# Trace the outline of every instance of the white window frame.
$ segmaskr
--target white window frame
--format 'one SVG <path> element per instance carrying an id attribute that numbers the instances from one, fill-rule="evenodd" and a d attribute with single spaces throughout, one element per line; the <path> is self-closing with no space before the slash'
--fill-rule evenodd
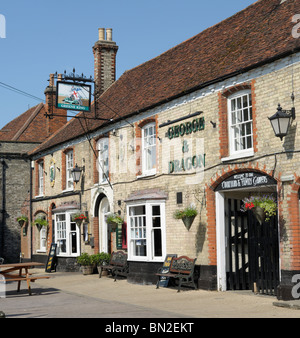
<path id="1" fill-rule="evenodd" d="M 66 165 L 66 190 L 73 190 L 74 188 L 72 173 L 71 172 L 74 166 L 73 159 L 73 150 L 68 150 L 65 155 Z"/>
<path id="2" fill-rule="evenodd" d="M 108 182 L 109 172 L 109 139 L 110 138 L 106 137 L 98 140 L 97 144 L 98 158 L 98 162 L 99 180 L 99 184 L 103 184 Z"/>
<path id="3" fill-rule="evenodd" d="M 156 130 L 156 124 L 155 122 L 151 122 L 142 127 L 142 174 L 143 176 L 148 175 L 156 175 L 157 157 L 156 136 L 157 131 Z M 154 149 L 155 151 L 154 163 L 150 162 L 152 163 L 151 168 L 148 168 L 148 157 L 146 153 L 148 151 L 152 152 Z M 154 128 L 154 134 L 152 133 L 149 137 L 149 132 L 151 128 Z"/>
<path id="4" fill-rule="evenodd" d="M 55 224 L 54 228 L 55 238 L 55 242 L 57 245 L 57 256 L 64 257 L 76 257 L 80 255 L 80 229 L 76 222 L 72 222 L 72 215 L 77 213 L 73 211 L 71 212 L 62 212 L 54 214 Z M 74 232 L 76 236 L 76 246 L 77 250 L 76 252 L 72 252 L 72 237 Z M 62 243 L 60 242 L 63 240 L 67 241 L 65 242 L 66 252 L 61 252 Z M 64 220 L 58 220 L 58 216 L 64 216 Z M 72 226 L 74 230 L 72 230 Z"/>
<path id="5" fill-rule="evenodd" d="M 40 250 L 39 248 L 38 252 L 46 252 L 47 242 L 47 228 L 43 226 L 40 231 Z"/>
<path id="6" fill-rule="evenodd" d="M 43 196 L 44 194 L 44 161 L 40 161 L 39 163 L 38 161 L 38 196 Z"/>
<path id="7" fill-rule="evenodd" d="M 227 101 L 228 107 L 228 121 L 229 143 L 229 148 L 230 154 L 229 158 L 224 158 L 223 161 L 229 159 L 239 158 L 240 157 L 253 156 L 254 154 L 253 141 L 254 143 L 253 134 L 253 115 L 250 119 L 250 109 L 253 114 L 252 109 L 252 96 L 251 99 L 251 105 L 249 98 L 251 95 L 251 90 L 242 90 L 228 97 Z M 240 134 L 238 138 L 240 145 L 243 138 L 247 143 L 247 137 L 251 138 L 252 146 L 244 149 L 236 149 L 234 133 L 234 126 L 236 126 L 239 134 L 244 127 L 246 131 L 246 124 L 250 124 L 250 133 L 248 129 L 247 136 L 242 135 Z M 240 98 L 242 104 L 241 108 L 233 110 L 236 112 L 236 118 L 239 111 L 241 114 L 242 120 L 239 122 L 233 121 L 233 114 L 232 105 L 233 99 L 237 103 Z M 243 108 L 243 100 L 242 102 L 244 96 L 247 96 L 247 106 Z M 243 110 L 248 110 L 248 119 L 244 120 Z"/>
<path id="8" fill-rule="evenodd" d="M 165 212 L 165 201 L 159 200 L 151 200 L 147 201 L 133 202 L 127 204 L 127 237 L 128 260 L 136 261 L 159 262 L 163 262 L 165 258 L 166 254 L 166 235 Z M 140 237 L 136 238 L 134 232 L 135 227 L 136 223 L 130 219 L 140 217 L 142 216 L 132 216 L 130 208 L 141 207 L 145 205 L 145 213 L 144 217 L 145 221 L 145 226 L 144 224 L 145 231 Z M 155 229 L 161 229 L 161 256 L 154 256 L 154 233 Z M 140 256 L 135 254 L 135 241 L 140 240 L 146 240 L 146 256 Z M 155 206 L 160 206 L 160 227 L 153 227 L 153 222 L 152 207 Z M 142 224 L 140 219 L 138 224 Z"/>

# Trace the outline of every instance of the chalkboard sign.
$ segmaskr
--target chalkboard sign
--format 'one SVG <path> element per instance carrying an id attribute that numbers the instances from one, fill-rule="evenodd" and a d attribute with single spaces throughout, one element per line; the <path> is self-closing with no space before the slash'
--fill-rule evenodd
<path id="1" fill-rule="evenodd" d="M 177 254 L 167 254 L 164 262 L 163 265 L 161 272 L 164 273 L 168 273 L 171 263 L 173 257 L 177 257 Z M 160 278 L 159 285 L 163 287 L 167 287 L 168 285 L 169 279 L 168 277 L 160 276 Z"/>
<path id="2" fill-rule="evenodd" d="M 57 271 L 56 270 L 56 252 L 57 244 L 52 243 L 51 246 L 49 253 L 47 262 L 45 271 L 47 272 L 51 272 L 53 270 Z"/>

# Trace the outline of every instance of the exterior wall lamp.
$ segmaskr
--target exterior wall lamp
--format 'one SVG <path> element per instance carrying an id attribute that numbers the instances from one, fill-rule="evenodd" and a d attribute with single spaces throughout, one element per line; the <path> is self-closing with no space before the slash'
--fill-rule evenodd
<path id="1" fill-rule="evenodd" d="M 276 137 L 280 137 L 281 140 L 287 135 L 291 121 L 295 119 L 296 113 L 295 115 L 295 110 L 294 106 L 291 110 L 282 110 L 282 108 L 279 103 L 278 105 L 277 112 L 272 116 L 269 119 L 273 128 Z M 293 95 L 291 99 L 294 99 Z"/>
<path id="2" fill-rule="evenodd" d="M 72 177 L 74 182 L 77 183 L 78 183 L 81 177 L 81 174 L 83 170 L 84 172 L 84 167 L 78 167 L 77 163 L 74 168 L 71 171 Z"/>

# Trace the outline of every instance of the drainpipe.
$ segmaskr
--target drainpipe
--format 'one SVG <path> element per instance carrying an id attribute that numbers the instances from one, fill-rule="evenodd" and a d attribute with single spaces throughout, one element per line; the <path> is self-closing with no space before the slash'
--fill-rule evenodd
<path id="1" fill-rule="evenodd" d="M 1 219 L 1 237 L 0 250 L 0 254 L 3 258 L 4 254 L 4 228 L 5 224 L 6 208 L 6 200 L 5 191 L 6 193 L 5 184 L 5 177 L 6 179 L 5 170 L 6 164 L 3 158 L 0 161 L 2 165 L 2 200 Z"/>

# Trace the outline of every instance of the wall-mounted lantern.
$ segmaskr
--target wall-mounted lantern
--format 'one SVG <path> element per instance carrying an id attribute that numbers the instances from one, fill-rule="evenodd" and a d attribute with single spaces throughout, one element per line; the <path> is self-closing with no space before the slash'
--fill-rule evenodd
<path id="1" fill-rule="evenodd" d="M 282 108 L 279 103 L 278 105 L 277 112 L 272 116 L 269 119 L 273 128 L 276 137 L 280 137 L 281 141 L 288 133 L 289 127 L 291 123 L 295 118 L 295 110 L 294 106 L 291 110 L 282 110 Z"/>

